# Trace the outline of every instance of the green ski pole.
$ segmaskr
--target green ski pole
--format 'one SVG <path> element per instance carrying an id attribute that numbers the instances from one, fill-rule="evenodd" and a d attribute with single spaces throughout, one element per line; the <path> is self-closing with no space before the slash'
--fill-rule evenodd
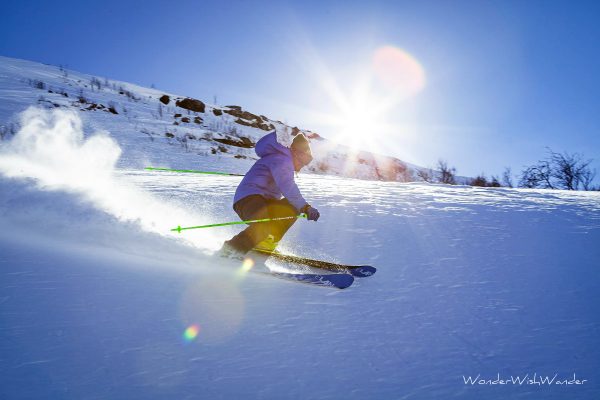
<path id="1" fill-rule="evenodd" d="M 171 231 L 181 233 L 181 231 L 186 230 L 206 228 L 232 225 L 243 224 L 257 223 L 274 221 L 291 219 L 298 218 L 306 218 L 306 214 L 303 213 L 296 216 L 283 217 L 269 218 L 262 219 L 241 221 L 237 221 L 222 223 L 213 224 L 198 226 L 187 227 L 183 227 L 179 226 L 176 228 L 171 229 Z"/>
<path id="2" fill-rule="evenodd" d="M 164 171 L 170 172 L 189 173 L 206 174 L 215 175 L 238 176 L 245 176 L 242 174 L 238 174 L 221 172 L 209 171 L 191 170 L 162 168 L 146 167 L 145 170 Z"/>

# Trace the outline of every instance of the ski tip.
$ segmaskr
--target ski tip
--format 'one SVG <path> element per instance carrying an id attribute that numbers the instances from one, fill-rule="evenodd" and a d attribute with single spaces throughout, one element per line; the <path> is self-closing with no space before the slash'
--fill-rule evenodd
<path id="1" fill-rule="evenodd" d="M 353 276 L 362 278 L 363 277 L 367 277 L 371 276 L 375 274 L 377 270 L 375 267 L 364 265 L 366 266 L 357 266 L 359 267 L 349 269 L 349 271 Z"/>
<path id="2" fill-rule="evenodd" d="M 334 285 L 336 287 L 339 289 L 344 289 L 350 287 L 354 281 L 354 276 L 350 274 L 333 274 L 335 275 L 330 275 L 328 278 Z"/>

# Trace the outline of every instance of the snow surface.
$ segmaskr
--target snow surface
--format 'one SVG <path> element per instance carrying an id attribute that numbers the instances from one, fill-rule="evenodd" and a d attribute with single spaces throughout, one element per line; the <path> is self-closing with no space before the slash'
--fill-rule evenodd
<path id="1" fill-rule="evenodd" d="M 350 263 L 370 263 L 378 268 L 377 274 L 341 291 L 294 283 L 254 273 L 235 263 L 211 255 L 239 226 L 175 234 L 170 227 L 236 220 L 230 204 L 239 178 L 142 171 L 143 159 L 158 157 L 183 167 L 179 151 L 140 145 L 112 132 L 118 126 L 80 120 L 81 113 L 28 109 L 14 138 L 0 145 L 0 398 L 12 399 L 240 399 L 409 399 L 452 398 L 595 399 L 600 391 L 599 279 L 600 193 L 471 187 L 371 181 L 301 174 L 298 180 L 301 190 L 323 215 L 317 223 L 299 220 L 282 242 L 282 251 Z M 478 376 L 490 380 L 535 374 L 587 380 L 583 385 L 466 385 L 463 378 Z M 184 340 L 184 331 L 194 324 L 200 329 L 195 340 Z M 197 161 L 221 170 L 218 157 Z"/>

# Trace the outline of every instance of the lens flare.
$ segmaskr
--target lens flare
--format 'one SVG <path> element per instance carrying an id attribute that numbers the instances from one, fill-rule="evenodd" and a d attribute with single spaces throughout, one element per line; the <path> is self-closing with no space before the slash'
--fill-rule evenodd
<path id="1" fill-rule="evenodd" d="M 244 259 L 242 265 L 242 270 L 245 272 L 249 271 L 255 264 L 253 259 L 248 257 Z"/>
<path id="2" fill-rule="evenodd" d="M 200 329 L 199 325 L 195 324 L 194 324 L 190 326 L 185 330 L 183 335 L 186 342 L 191 342 L 196 339 L 199 333 Z"/>
<path id="3" fill-rule="evenodd" d="M 422 91 L 426 84 L 426 77 L 424 69 L 418 61 L 410 54 L 403 50 L 393 46 L 383 46 L 376 50 L 373 55 L 372 62 L 372 67 L 375 75 L 385 87 L 389 89 L 405 96 L 412 96 Z"/>
<path id="4" fill-rule="evenodd" d="M 242 262 L 240 268 L 236 270 L 235 275 L 238 281 L 241 280 L 245 279 L 245 278 L 250 270 L 255 266 L 255 260 L 250 257 L 246 257 Z"/>
<path id="5" fill-rule="evenodd" d="M 180 306 L 180 315 L 183 326 L 193 327 L 198 326 L 198 321 L 202 321 L 201 327 L 202 343 L 222 343 L 228 341 L 238 332 L 245 315 L 245 299 L 240 291 L 236 282 L 223 276 L 217 277 L 204 276 L 203 278 L 190 284 L 182 295 Z M 193 328 L 190 333 L 194 332 Z"/>

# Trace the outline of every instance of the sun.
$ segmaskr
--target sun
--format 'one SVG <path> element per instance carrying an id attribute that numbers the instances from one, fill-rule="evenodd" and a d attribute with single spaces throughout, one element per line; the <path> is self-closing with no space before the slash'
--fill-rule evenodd
<path id="1" fill-rule="evenodd" d="M 401 103 L 412 98 L 422 91 L 426 85 L 425 71 L 417 59 L 402 49 L 392 46 L 382 46 L 373 51 L 371 55 L 370 64 L 363 69 L 361 74 L 343 82 L 339 82 L 329 74 L 323 77 L 323 82 L 321 86 L 325 88 L 330 102 L 334 105 L 332 113 L 324 117 L 320 120 L 331 128 L 327 138 L 334 141 L 354 148 L 358 150 L 379 151 L 386 150 L 377 148 L 377 138 L 382 138 L 385 134 L 398 133 L 398 128 L 389 121 Z"/>
<path id="2" fill-rule="evenodd" d="M 348 97 L 343 107 L 340 108 L 337 115 L 332 118 L 333 122 L 332 130 L 334 134 L 331 139 L 336 142 L 358 149 L 373 148 L 373 137 L 384 133 L 387 128 L 386 119 L 386 109 L 382 104 L 381 100 L 372 94 L 364 91 L 355 91 L 354 95 Z"/>

